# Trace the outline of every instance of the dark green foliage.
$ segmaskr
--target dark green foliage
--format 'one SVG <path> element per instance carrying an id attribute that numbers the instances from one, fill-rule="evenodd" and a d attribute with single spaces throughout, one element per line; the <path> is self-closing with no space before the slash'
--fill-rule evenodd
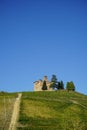
<path id="1" fill-rule="evenodd" d="M 73 82 L 74 81 L 69 81 L 71 82 L 67 82 L 66 87 L 67 90 L 70 91 L 75 91 L 75 86 Z"/>
<path id="2" fill-rule="evenodd" d="M 61 82 L 58 82 L 57 87 L 57 89 L 64 89 L 64 85 L 63 81 L 59 81 Z"/>
<path id="3" fill-rule="evenodd" d="M 44 79 L 43 83 L 42 90 L 47 90 L 46 81 Z"/>
<path id="4" fill-rule="evenodd" d="M 57 86 L 54 82 L 51 82 L 50 87 L 51 88 L 55 89 Z"/>
<path id="5" fill-rule="evenodd" d="M 52 75 L 51 82 L 57 83 L 57 79 L 56 75 Z"/>
<path id="6" fill-rule="evenodd" d="M 51 87 L 54 89 L 57 88 L 57 79 L 56 75 L 52 75 L 51 81 L 52 83 Z"/>

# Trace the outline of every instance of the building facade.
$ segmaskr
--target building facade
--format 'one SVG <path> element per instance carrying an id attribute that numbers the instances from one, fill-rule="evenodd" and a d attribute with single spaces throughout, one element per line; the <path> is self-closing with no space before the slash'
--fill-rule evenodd
<path id="1" fill-rule="evenodd" d="M 51 82 L 49 81 L 48 80 L 47 76 L 44 76 L 43 80 L 40 79 L 40 80 L 34 82 L 34 91 L 44 91 L 42 90 L 43 82 L 46 81 L 47 91 L 53 91 L 52 87 L 51 89 L 50 86 Z"/>

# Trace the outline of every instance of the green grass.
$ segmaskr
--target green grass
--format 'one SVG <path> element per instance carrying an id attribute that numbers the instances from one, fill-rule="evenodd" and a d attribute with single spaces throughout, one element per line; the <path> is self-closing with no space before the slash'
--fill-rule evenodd
<path id="1" fill-rule="evenodd" d="M 4 93 L 0 92 L 0 130 L 5 129 L 3 130 L 8 130 L 8 129 L 10 122 L 12 114 L 13 107 L 16 95 L 15 93 Z"/>
<path id="2" fill-rule="evenodd" d="M 48 92 L 44 91 L 46 92 L 24 92 L 22 98 L 20 109 L 20 113 L 17 130 L 87 130 L 87 96 L 74 92 L 60 91 Z"/>

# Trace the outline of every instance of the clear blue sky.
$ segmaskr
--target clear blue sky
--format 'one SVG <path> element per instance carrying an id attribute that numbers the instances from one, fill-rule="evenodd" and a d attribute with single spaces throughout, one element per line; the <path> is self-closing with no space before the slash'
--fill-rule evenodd
<path id="1" fill-rule="evenodd" d="M 87 94 L 87 37 L 87 0 L 0 0 L 0 90 L 7 91 L 33 91 L 33 82 L 39 79 L 42 79 L 44 75 L 47 75 L 50 81 L 52 74 L 55 74 L 59 80 L 63 80 L 65 85 L 67 81 L 73 81 L 76 87 L 76 91 Z"/>

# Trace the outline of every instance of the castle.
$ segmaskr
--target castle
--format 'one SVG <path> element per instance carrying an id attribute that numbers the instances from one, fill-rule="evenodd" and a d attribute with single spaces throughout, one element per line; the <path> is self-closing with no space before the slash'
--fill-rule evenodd
<path id="1" fill-rule="evenodd" d="M 46 80 L 47 91 L 53 91 L 53 88 L 50 88 L 51 82 L 49 81 L 48 80 L 47 76 L 44 76 L 43 80 L 40 79 L 40 80 L 34 82 L 34 91 L 43 91 L 42 88 L 44 80 L 45 82 Z"/>

